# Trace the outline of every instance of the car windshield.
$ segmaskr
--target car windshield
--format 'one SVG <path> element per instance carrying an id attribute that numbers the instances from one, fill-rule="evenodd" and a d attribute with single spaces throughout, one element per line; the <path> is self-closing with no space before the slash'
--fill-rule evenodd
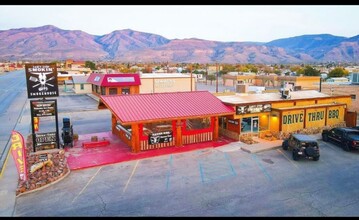
<path id="1" fill-rule="evenodd" d="M 347 136 L 355 140 L 359 140 L 359 132 L 354 131 L 353 132 L 349 132 L 348 131 Z"/>

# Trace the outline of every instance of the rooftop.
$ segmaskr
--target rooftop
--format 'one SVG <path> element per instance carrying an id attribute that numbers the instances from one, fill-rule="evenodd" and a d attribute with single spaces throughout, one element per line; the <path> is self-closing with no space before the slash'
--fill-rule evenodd
<path id="1" fill-rule="evenodd" d="M 100 96 L 101 100 L 121 122 L 123 124 L 136 122 L 136 123 L 154 120 L 164 120 L 183 119 L 197 117 L 206 117 L 218 115 L 230 115 L 234 113 L 233 107 L 224 105 L 216 96 L 207 91 L 196 91 L 192 92 L 180 92 L 162 93 L 142 94 L 120 95 L 116 95 Z"/>
<path id="2" fill-rule="evenodd" d="M 238 93 L 234 94 L 236 95 L 222 96 L 218 96 L 218 97 L 222 102 L 230 104 L 243 104 L 252 103 L 265 102 L 282 101 L 285 99 L 281 98 L 281 94 L 279 92 L 277 93 L 266 93 L 258 94 Z M 319 92 L 315 90 L 302 90 L 300 91 L 293 91 L 290 93 L 291 97 L 290 101 L 291 100 L 296 100 L 312 98 L 330 97 L 329 95 L 322 93 Z"/>

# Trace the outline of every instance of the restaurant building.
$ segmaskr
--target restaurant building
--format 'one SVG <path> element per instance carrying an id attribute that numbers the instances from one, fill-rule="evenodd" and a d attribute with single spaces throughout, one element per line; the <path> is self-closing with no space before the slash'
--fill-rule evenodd
<path id="1" fill-rule="evenodd" d="M 289 96 L 285 97 L 280 93 L 247 94 L 223 95 L 217 97 L 225 104 L 232 107 L 235 112 L 234 114 L 220 117 L 219 121 L 220 133 L 236 140 L 239 140 L 241 135 L 245 134 L 249 134 L 260 137 L 268 132 L 287 133 L 297 132 L 303 129 L 310 128 L 314 129 L 326 126 L 333 126 L 344 123 L 349 123 L 345 120 L 354 120 L 353 117 L 347 117 L 349 113 L 347 110 L 351 103 L 351 96 L 347 95 L 332 96 L 313 90 L 305 90 L 301 91 L 292 91 Z"/>
<path id="2" fill-rule="evenodd" d="M 118 135 L 121 140 L 129 146 L 133 152 L 138 152 L 146 150 L 177 146 L 208 141 L 217 141 L 219 134 L 219 117 L 226 116 L 233 117 L 235 112 L 233 107 L 224 105 L 218 98 L 208 91 L 194 91 L 192 92 L 156 93 L 111 96 L 109 95 L 100 95 L 100 101 L 111 111 L 112 119 L 112 133 Z"/>
<path id="3" fill-rule="evenodd" d="M 86 81 L 92 84 L 92 94 L 98 96 L 102 95 L 135 94 L 139 94 L 139 87 L 141 83 L 140 79 L 139 74 L 134 73 L 128 74 L 121 73 L 113 74 L 109 74 L 91 73 L 91 74 Z"/>

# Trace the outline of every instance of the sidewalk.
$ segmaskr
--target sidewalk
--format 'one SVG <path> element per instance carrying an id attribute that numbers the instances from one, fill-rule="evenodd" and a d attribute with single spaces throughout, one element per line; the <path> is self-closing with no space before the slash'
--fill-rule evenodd
<path id="1" fill-rule="evenodd" d="M 241 149 L 249 153 L 256 153 L 269 150 L 280 148 L 282 145 L 283 140 L 268 141 L 263 139 L 255 138 L 257 139 L 255 139 L 258 143 L 250 145 L 244 144 L 240 146 Z M 314 139 L 317 140 L 322 140 L 321 133 L 319 133 L 317 134 L 308 135 Z M 241 143 L 240 141 L 239 143 Z"/>

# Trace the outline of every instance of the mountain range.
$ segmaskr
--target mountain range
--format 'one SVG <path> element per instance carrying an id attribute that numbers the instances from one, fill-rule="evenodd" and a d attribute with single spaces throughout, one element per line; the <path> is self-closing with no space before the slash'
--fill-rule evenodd
<path id="1" fill-rule="evenodd" d="M 192 38 L 188 39 L 168 39 L 159 35 L 131 30 L 132 29 L 117 30 L 103 36 L 92 35 L 79 30 L 64 30 L 51 25 L 38 27 L 4 30 L 0 31 L 0 60 L 46 61 L 71 59 L 78 60 L 107 61 L 134 62 L 154 62 L 199 63 L 263 63 L 267 64 L 278 63 L 308 63 L 331 62 L 359 62 L 359 35 L 350 38 L 325 34 L 299 36 L 274 40 L 269 42 L 223 42 Z"/>

